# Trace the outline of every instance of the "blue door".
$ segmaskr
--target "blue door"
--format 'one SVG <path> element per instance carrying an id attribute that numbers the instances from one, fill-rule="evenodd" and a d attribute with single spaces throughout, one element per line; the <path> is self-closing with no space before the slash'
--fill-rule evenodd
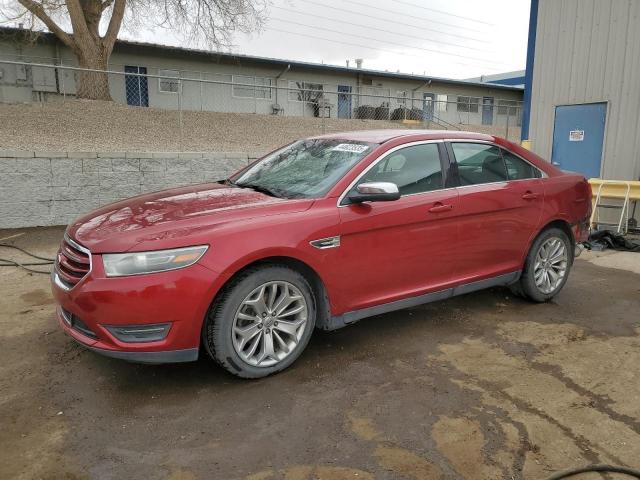
<path id="1" fill-rule="evenodd" d="M 552 163 L 562 169 L 580 173 L 589 178 L 600 177 L 607 104 L 602 102 L 592 104 L 584 104 L 560 106 L 556 106 L 552 153 Z"/>
<path id="2" fill-rule="evenodd" d="M 343 118 L 347 119 L 351 118 L 352 114 L 352 87 L 350 86 L 339 85 L 338 88 L 338 118 Z"/>
<path id="3" fill-rule="evenodd" d="M 127 104 L 134 106 L 141 106 L 148 107 L 148 80 L 146 76 L 130 75 L 125 75 L 125 81 Z M 147 71 L 146 67 L 130 66 L 125 66 L 125 73 L 129 73 L 146 75 Z"/>
<path id="4" fill-rule="evenodd" d="M 494 101 L 494 97 L 483 97 L 482 104 L 482 125 L 493 125 Z"/>
<path id="5" fill-rule="evenodd" d="M 423 118 L 425 121 L 429 121 L 433 120 L 434 114 L 434 106 L 435 94 L 431 93 L 423 93 Z"/>

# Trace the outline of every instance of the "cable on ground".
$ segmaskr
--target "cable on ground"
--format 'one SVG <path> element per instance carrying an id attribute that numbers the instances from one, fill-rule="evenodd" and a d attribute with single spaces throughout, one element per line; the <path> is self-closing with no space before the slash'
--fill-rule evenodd
<path id="1" fill-rule="evenodd" d="M 46 274 L 50 274 L 50 271 L 43 271 L 29 267 L 37 266 L 53 265 L 55 261 L 54 259 L 34 254 L 18 246 L 6 243 L 0 243 L 0 247 L 15 249 L 32 258 L 41 261 L 37 262 L 21 262 L 11 259 L 0 258 L 0 267 L 16 267 L 32 273 Z"/>
<path id="2" fill-rule="evenodd" d="M 574 468 L 558 472 L 547 478 L 546 480 L 560 480 L 584 473 L 621 473 L 635 478 L 640 479 L 640 470 L 635 469 L 628 467 L 599 464 L 587 466 Z"/>

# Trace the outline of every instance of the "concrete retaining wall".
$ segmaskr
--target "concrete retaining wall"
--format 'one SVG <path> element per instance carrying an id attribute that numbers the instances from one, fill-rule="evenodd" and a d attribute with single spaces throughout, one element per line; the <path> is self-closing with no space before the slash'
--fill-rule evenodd
<path id="1" fill-rule="evenodd" d="M 112 202 L 143 193 L 179 186 L 217 180 L 225 177 L 252 161 L 247 154 L 235 153 L 147 153 L 111 152 L 107 153 L 0 151 L 0 228 L 14 228 L 36 226 L 66 225 L 83 213 Z"/>

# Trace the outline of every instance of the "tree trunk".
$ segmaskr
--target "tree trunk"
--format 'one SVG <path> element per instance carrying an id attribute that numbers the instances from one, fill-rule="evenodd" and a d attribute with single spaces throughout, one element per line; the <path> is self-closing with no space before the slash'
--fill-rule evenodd
<path id="1" fill-rule="evenodd" d="M 112 101 L 109 88 L 108 74 L 102 73 L 79 71 L 77 75 L 76 90 L 76 94 L 78 98 L 86 99 Z M 78 56 L 80 67 L 95 70 L 108 70 L 108 60 L 102 53 L 87 52 Z"/>
<path id="2" fill-rule="evenodd" d="M 108 62 L 118 35 L 125 11 L 127 0 L 70 0 L 51 2 L 28 0 L 17 0 L 25 9 L 41 21 L 77 56 L 80 67 L 93 70 L 107 70 Z M 79 71 L 76 77 L 76 92 L 77 98 L 112 101 L 109 89 L 108 74 L 103 73 Z M 66 33 L 50 16 L 52 12 L 56 13 L 61 7 L 63 3 L 66 7 L 74 34 Z M 100 37 L 99 28 L 104 11 L 112 6 L 111 17 L 104 37 Z"/>

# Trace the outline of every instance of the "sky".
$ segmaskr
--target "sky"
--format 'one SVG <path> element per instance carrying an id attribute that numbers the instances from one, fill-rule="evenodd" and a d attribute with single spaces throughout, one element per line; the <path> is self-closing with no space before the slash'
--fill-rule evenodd
<path id="1" fill-rule="evenodd" d="M 530 0 L 270 0 L 263 29 L 257 33 L 234 35 L 231 47 L 224 50 L 236 53 L 344 66 L 349 59 L 351 66 L 355 66 L 355 59 L 362 59 L 364 68 L 369 69 L 458 79 L 525 69 Z M 185 42 L 178 33 L 159 28 L 138 29 L 134 31 L 124 28 L 119 38 L 179 46 L 199 47 Z"/>
<path id="2" fill-rule="evenodd" d="M 459 79 L 525 69 L 530 0 L 272 0 L 263 30 L 250 35 L 238 34 L 234 36 L 231 52 L 344 66 L 348 59 L 353 67 L 357 58 L 363 59 L 363 68 Z M 122 38 L 176 45 L 185 45 L 181 37 L 157 28 L 135 33 L 123 32 Z"/>

